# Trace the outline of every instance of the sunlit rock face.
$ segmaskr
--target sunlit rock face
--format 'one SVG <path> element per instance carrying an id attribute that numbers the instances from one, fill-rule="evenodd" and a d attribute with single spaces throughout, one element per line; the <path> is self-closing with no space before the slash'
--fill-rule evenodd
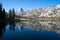
<path id="1" fill-rule="evenodd" d="M 21 7 L 20 9 L 16 11 L 16 15 L 22 15 L 28 17 L 49 17 L 53 16 L 51 17 L 56 17 L 60 16 L 59 13 L 60 15 L 60 3 L 59 5 L 51 6 L 52 7 L 40 8 L 35 8 L 26 10 L 24 11 Z"/>
<path id="2" fill-rule="evenodd" d="M 22 8 L 19 8 L 16 12 L 15 14 L 18 16 L 25 16 L 26 13 L 25 12 Z"/>
<path id="3" fill-rule="evenodd" d="M 56 5 L 55 8 L 58 9 L 60 8 L 60 4 L 58 5 Z"/>

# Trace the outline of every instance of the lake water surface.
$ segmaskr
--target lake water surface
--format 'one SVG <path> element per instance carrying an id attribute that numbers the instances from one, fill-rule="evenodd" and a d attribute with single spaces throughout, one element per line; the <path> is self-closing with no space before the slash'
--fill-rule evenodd
<path id="1" fill-rule="evenodd" d="M 6 24 L 5 26 L 1 25 L 2 24 L 4 23 L 1 23 L 0 26 L 1 24 L 0 29 L 0 40 L 60 40 L 60 22 L 56 21 L 58 22 L 54 21 L 50 22 L 52 21 L 21 21 L 23 22 L 18 22 Z"/>

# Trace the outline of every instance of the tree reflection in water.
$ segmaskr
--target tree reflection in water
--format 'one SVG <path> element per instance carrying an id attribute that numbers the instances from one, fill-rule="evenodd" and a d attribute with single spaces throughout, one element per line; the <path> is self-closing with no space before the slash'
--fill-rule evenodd
<path id="1" fill-rule="evenodd" d="M 2 37 L 2 36 L 5 31 L 6 24 L 4 22 L 0 22 L 0 37 Z"/>
<path id="2" fill-rule="evenodd" d="M 10 25 L 10 31 L 11 29 L 14 33 L 15 28 L 13 27 L 15 27 L 15 23 L 13 22 L 0 22 L 0 37 L 4 36 L 3 35 L 4 32 L 5 34 L 5 29 L 8 24 Z"/>
<path id="3" fill-rule="evenodd" d="M 11 31 L 15 32 L 15 27 L 17 27 L 20 31 L 25 27 L 35 30 L 43 30 L 55 32 L 60 33 L 60 22 L 58 22 L 52 21 L 54 22 L 48 21 L 23 21 L 19 23 L 14 21 L 15 22 L 11 21 L 13 22 L 9 22 L 3 23 L 5 22 L 0 22 L 0 37 L 4 36 L 3 35 L 4 32 L 5 34 L 5 29 L 7 25 L 10 25 L 9 28 Z"/>

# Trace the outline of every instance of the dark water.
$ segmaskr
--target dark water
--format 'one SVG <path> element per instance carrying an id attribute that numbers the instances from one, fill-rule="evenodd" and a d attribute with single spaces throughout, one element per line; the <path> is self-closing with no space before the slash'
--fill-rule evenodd
<path id="1" fill-rule="evenodd" d="M 0 26 L 0 40 L 60 40 L 60 33 L 58 33 L 53 31 L 53 32 L 49 32 L 50 31 L 42 30 L 42 28 L 44 28 L 45 26 L 48 26 L 50 28 L 51 26 L 56 24 L 56 26 L 59 26 L 59 22 L 52 22 L 53 23 L 45 21 L 45 22 L 41 22 L 41 21 L 23 21 L 23 22 L 20 22 L 20 23 L 16 22 L 16 23 L 10 23 L 10 24 L 7 24 L 5 25 L 3 23 L 0 23 L 1 26 Z M 41 28 L 41 26 L 43 27 Z M 39 27 L 40 27 L 40 28 Z M 38 30 L 37 30 L 38 29 Z"/>

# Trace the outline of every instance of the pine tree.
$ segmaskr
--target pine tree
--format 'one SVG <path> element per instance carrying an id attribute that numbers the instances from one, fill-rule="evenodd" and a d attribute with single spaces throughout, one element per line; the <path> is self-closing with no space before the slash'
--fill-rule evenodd
<path id="1" fill-rule="evenodd" d="M 2 4 L 0 2 L 0 13 L 2 10 Z"/>
<path id="2" fill-rule="evenodd" d="M 5 15 L 5 9 L 3 9 L 2 13 L 3 11 L 3 18 L 5 21 L 6 16 Z"/>
<path id="3" fill-rule="evenodd" d="M 3 9 L 3 13 L 5 17 L 5 9 Z"/>
<path id="4" fill-rule="evenodd" d="M 10 8 L 9 13 L 9 18 L 11 18 L 11 16 L 12 10 Z"/>
<path id="5" fill-rule="evenodd" d="M 15 9 L 13 7 L 13 17 L 15 17 Z"/>
<path id="6" fill-rule="evenodd" d="M 4 19 L 4 14 L 2 10 L 2 4 L 0 2 L 0 20 L 3 21 Z"/>
<path id="7" fill-rule="evenodd" d="M 2 18 L 2 4 L 0 2 L 0 21 Z"/>

